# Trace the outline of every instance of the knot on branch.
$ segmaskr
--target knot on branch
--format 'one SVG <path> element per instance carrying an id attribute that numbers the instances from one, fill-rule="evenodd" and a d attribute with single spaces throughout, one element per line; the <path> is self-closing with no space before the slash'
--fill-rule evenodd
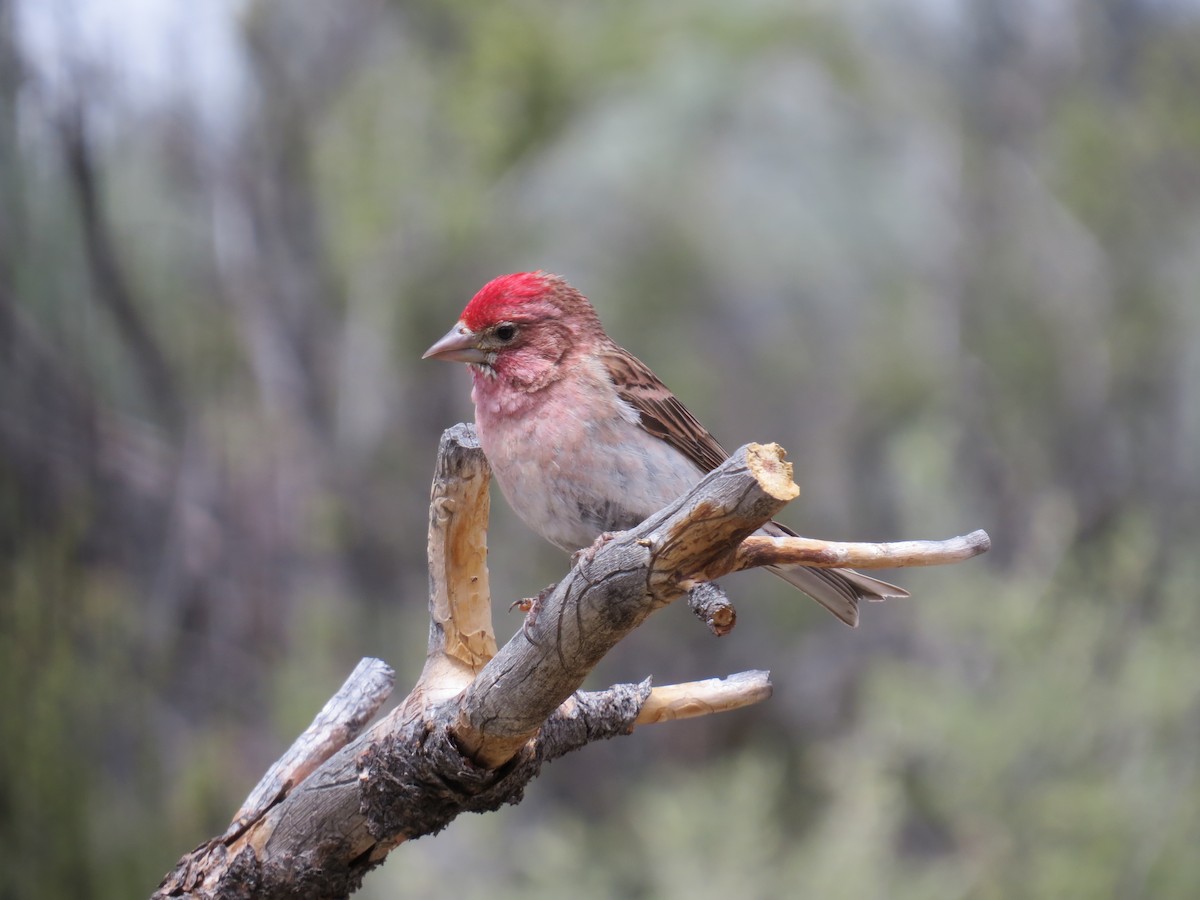
<path id="1" fill-rule="evenodd" d="M 616 685 L 603 691 L 574 694 L 544 725 L 537 739 L 537 751 L 544 761 L 550 761 L 598 740 L 605 740 L 631 733 L 652 689 L 652 679 L 648 678 L 640 683 Z"/>
<path id="2" fill-rule="evenodd" d="M 736 610 L 723 589 L 714 581 L 698 583 L 688 594 L 688 605 L 692 612 L 707 625 L 712 634 L 719 637 L 729 634 L 736 624 Z"/>
<path id="3" fill-rule="evenodd" d="M 357 767 L 361 784 L 360 805 L 369 833 L 381 843 L 389 846 L 406 839 L 439 832 L 462 811 L 489 812 L 503 805 L 520 803 L 525 785 L 538 774 L 542 761 L 531 746 L 525 747 L 505 766 L 498 770 L 488 770 L 475 764 L 461 752 L 444 723 L 418 723 L 411 733 L 390 736 L 367 748 L 359 759 Z"/>
<path id="4" fill-rule="evenodd" d="M 382 844 L 393 844 L 403 839 L 437 833 L 462 811 L 485 813 L 521 801 L 526 784 L 539 774 L 541 765 L 593 742 L 631 733 L 652 688 L 650 678 L 638 684 L 618 685 L 600 692 L 576 693 L 550 717 L 534 739 L 525 743 L 511 760 L 497 769 L 482 768 L 465 755 L 441 716 L 415 725 L 405 733 L 390 736 L 368 747 L 359 758 L 357 769 L 362 786 L 359 804 L 370 834 Z"/>

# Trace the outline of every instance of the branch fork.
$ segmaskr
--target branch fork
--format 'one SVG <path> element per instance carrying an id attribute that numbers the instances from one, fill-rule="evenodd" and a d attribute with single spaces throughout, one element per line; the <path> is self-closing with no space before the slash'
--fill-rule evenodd
<path id="1" fill-rule="evenodd" d="M 162 883 L 154 897 L 346 896 L 402 841 L 438 831 L 464 811 L 486 811 L 517 801 L 543 763 L 594 741 L 629 733 L 638 726 L 727 711 L 765 700 L 771 693 L 769 674 L 761 671 L 656 688 L 648 680 L 595 692 L 579 692 L 582 682 L 606 653 L 653 612 L 688 593 L 690 606 L 715 634 L 727 634 L 737 619 L 731 604 L 712 580 L 732 571 L 774 564 L 870 567 L 938 564 L 969 558 L 988 549 L 983 531 L 944 542 L 889 544 L 839 544 L 802 538 L 767 538 L 753 534 L 799 493 L 781 448 L 773 444 L 743 446 L 691 491 L 631 531 L 618 534 L 585 553 L 541 605 L 536 621 L 498 649 L 494 636 L 486 560 L 489 471 L 472 426 L 458 424 L 442 436 L 431 496 L 429 532 L 430 630 L 425 668 L 406 700 L 370 728 L 364 728 L 390 694 L 393 673 L 379 660 L 364 660 L 310 727 L 264 777 L 226 831 L 184 857 Z"/>

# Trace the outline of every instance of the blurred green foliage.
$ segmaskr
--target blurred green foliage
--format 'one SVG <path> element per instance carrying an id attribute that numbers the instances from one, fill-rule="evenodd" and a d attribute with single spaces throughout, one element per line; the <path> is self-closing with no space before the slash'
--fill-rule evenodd
<path id="1" fill-rule="evenodd" d="M 679 609 L 656 616 L 600 666 L 595 681 L 702 678 L 751 667 L 772 669 L 776 696 L 756 709 L 648 730 L 556 762 L 517 808 L 458 821 L 442 835 L 404 846 L 365 884 L 364 896 L 549 897 L 1194 897 L 1200 889 L 1200 663 L 1194 649 L 1200 628 L 1200 106 L 1200 10 L 1191 2 L 868 4 L 281 2 L 214 3 L 123 47 L 89 3 L 75 20 L 60 3 L 0 2 L 0 899 L 145 896 L 180 854 L 223 827 L 253 783 L 364 654 L 393 662 L 404 686 L 419 672 L 426 634 L 424 548 L 428 483 L 439 430 L 471 415 L 464 373 L 416 359 L 486 278 L 539 266 L 565 275 L 593 298 L 613 336 L 651 364 L 727 445 L 776 439 L 789 449 L 803 492 L 789 518 L 807 534 L 872 539 L 934 537 L 987 527 L 994 553 L 961 567 L 899 574 L 914 599 L 870 608 L 854 634 L 758 577 L 729 580 L 741 612 L 736 632 L 717 643 Z M 554 580 L 566 564 L 495 503 L 490 541 L 497 608 Z M 154 46 L 166 55 L 156 79 L 141 69 Z"/>

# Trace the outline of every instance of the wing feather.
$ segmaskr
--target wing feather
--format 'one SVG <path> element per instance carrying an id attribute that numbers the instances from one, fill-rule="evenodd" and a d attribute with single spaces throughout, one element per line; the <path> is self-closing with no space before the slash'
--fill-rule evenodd
<path id="1" fill-rule="evenodd" d="M 615 344 L 610 343 L 601 350 L 601 359 L 621 398 L 638 413 L 640 427 L 677 449 L 704 472 L 711 471 L 727 459 L 728 454 L 709 432 L 648 367 L 633 355 Z M 876 601 L 889 597 L 909 596 L 904 589 L 848 569 L 822 569 L 789 566 L 769 568 L 772 572 L 806 593 L 851 627 L 856 627 L 858 622 L 858 604 L 861 599 Z M 766 533 L 795 535 L 792 530 L 771 521 L 762 529 Z"/>
<path id="2" fill-rule="evenodd" d="M 645 364 L 627 351 L 613 343 L 601 350 L 601 359 L 621 398 L 639 413 L 641 428 L 676 448 L 703 471 L 708 472 L 720 465 L 729 455 L 695 417 Z"/>

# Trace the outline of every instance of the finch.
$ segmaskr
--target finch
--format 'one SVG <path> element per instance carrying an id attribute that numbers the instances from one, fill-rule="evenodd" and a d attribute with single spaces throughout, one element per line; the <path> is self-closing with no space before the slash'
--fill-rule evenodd
<path id="1" fill-rule="evenodd" d="M 631 529 L 684 493 L 729 456 L 725 450 L 647 366 L 608 337 L 591 302 L 559 276 L 537 271 L 504 275 L 486 284 L 471 300 L 452 329 L 425 352 L 423 357 L 467 363 L 471 371 L 478 438 L 503 494 L 520 519 L 547 541 L 571 553 L 590 546 L 602 533 Z M 778 566 L 770 570 L 817 601 L 847 625 L 857 626 L 859 601 L 908 596 L 903 589 L 848 569 Z M 795 534 L 784 526 L 771 521 L 758 533 L 775 536 Z"/>

